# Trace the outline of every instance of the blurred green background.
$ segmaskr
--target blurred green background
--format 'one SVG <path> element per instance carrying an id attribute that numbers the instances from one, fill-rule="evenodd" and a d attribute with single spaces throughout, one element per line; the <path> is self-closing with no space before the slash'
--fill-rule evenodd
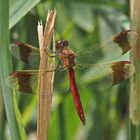
<path id="1" fill-rule="evenodd" d="M 10 0 L 9 7 L 8 6 L 8 0 L 6 0 L 4 6 L 8 8 L 10 13 L 9 17 L 10 39 L 9 43 L 20 41 L 28 43 L 38 47 L 37 28 L 38 20 L 42 20 L 44 26 L 48 9 L 57 9 L 57 15 L 55 27 L 55 31 L 59 37 L 66 39 L 70 42 L 70 46 L 75 52 L 87 46 L 101 42 L 107 39 L 113 35 L 125 29 L 129 29 L 130 25 L 129 6 L 129 0 L 53 0 L 27 0 Z M 66 74 L 63 79 L 59 79 L 58 83 L 62 88 L 56 87 L 54 93 L 52 108 L 50 129 L 49 130 L 49 140 L 127 140 L 130 136 L 130 126 L 128 109 L 129 107 L 129 82 L 128 80 L 112 88 L 100 91 L 95 91 L 91 85 L 88 85 L 88 88 L 81 88 L 79 85 L 79 90 L 84 108 L 86 117 L 86 126 L 83 126 L 80 121 L 75 110 L 72 97 L 70 92 L 62 94 L 61 88 L 67 89 L 68 80 Z M 18 126 L 13 128 L 15 133 L 10 135 L 9 126 L 7 121 L 7 117 L 11 124 L 10 119 L 13 116 L 6 117 L 5 106 L 5 97 L 1 94 L 8 94 L 0 92 L 0 140 L 15 140 L 13 138 L 18 132 L 21 138 L 17 139 L 23 139 L 34 140 L 36 139 L 37 111 L 37 96 L 34 96 L 22 94 L 17 94 L 13 96 L 15 113 L 18 120 Z M 13 69 L 17 70 L 25 68 L 22 63 L 19 62 L 13 57 Z M 129 60 L 129 53 L 128 53 L 119 60 Z M 95 86 L 100 87 L 100 82 Z M 3 26 L 4 22 L 0 21 L 2 25 Z M 76 83 L 79 84 L 78 78 Z M 12 62 L 9 57 L 10 64 Z M 18 102 L 18 108 L 16 105 Z"/>

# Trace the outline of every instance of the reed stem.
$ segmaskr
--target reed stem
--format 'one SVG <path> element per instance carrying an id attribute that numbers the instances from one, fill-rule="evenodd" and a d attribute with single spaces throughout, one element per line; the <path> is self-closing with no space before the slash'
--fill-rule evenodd
<path id="1" fill-rule="evenodd" d="M 131 140 L 136 139 L 134 140 L 139 140 L 140 138 L 140 133 L 139 128 L 140 128 L 139 124 L 140 120 L 140 108 L 139 110 L 140 102 L 140 38 L 138 38 L 137 42 L 132 51 L 131 55 L 131 59 L 134 64 L 136 69 L 135 68 L 135 73 L 131 80 L 131 84 L 130 89 L 131 87 L 130 100 L 130 117 L 131 121 L 130 125 L 131 129 L 130 134 L 131 132 L 130 136 L 134 136 L 130 138 Z M 140 11 L 139 9 L 140 5 L 140 1 L 138 0 L 131 0 L 131 6 L 130 4 L 131 10 L 131 29 L 135 30 L 138 34 L 139 36 L 140 30 Z"/>
<path id="2" fill-rule="evenodd" d="M 50 117 L 52 101 L 53 82 L 54 80 L 54 72 L 46 72 L 46 68 L 51 69 L 55 64 L 55 60 L 54 58 L 52 63 L 50 63 L 50 59 L 46 52 L 43 50 L 47 47 L 49 50 L 51 37 L 53 31 L 55 20 L 56 15 L 56 11 L 54 10 L 52 10 L 48 12 L 45 29 L 44 34 L 44 36 L 42 36 L 42 30 L 41 28 L 41 33 L 38 34 L 43 37 L 38 38 L 40 39 L 39 44 L 41 49 L 40 50 L 41 57 L 39 71 L 39 98 L 38 111 L 38 115 L 37 132 L 37 139 L 40 140 L 47 140 L 48 138 L 48 131 L 50 123 Z M 43 40 L 43 43 L 40 42 Z"/>

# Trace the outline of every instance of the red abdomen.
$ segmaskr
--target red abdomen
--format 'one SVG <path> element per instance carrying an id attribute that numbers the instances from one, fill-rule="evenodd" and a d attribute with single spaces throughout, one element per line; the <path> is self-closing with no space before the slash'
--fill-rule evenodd
<path id="1" fill-rule="evenodd" d="M 80 98 L 79 91 L 78 91 L 75 79 L 75 73 L 73 68 L 68 68 L 69 77 L 70 83 L 70 87 L 72 94 L 74 102 L 75 108 L 76 106 L 76 110 L 77 112 L 79 117 L 83 124 L 84 126 L 86 124 L 85 119 L 84 113 L 82 105 Z"/>

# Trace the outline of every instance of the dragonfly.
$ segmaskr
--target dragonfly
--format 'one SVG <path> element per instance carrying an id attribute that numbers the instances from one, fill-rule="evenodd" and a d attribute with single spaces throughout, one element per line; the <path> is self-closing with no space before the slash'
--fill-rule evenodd
<path id="1" fill-rule="evenodd" d="M 48 56 L 53 57 L 58 57 L 60 59 L 60 63 L 56 67 L 54 70 L 57 71 L 56 74 L 60 71 L 67 70 L 70 88 L 77 113 L 84 126 L 86 124 L 84 110 L 81 101 L 80 96 L 76 82 L 75 74 L 75 70 L 79 68 L 79 70 L 87 70 L 85 75 L 89 75 L 85 78 L 83 76 L 83 81 L 90 82 L 96 80 L 100 77 L 102 77 L 102 84 L 106 87 L 110 87 L 117 84 L 122 82 L 130 77 L 134 74 L 135 70 L 135 66 L 129 61 L 113 61 L 115 60 L 123 55 L 129 51 L 133 47 L 137 40 L 138 35 L 135 31 L 129 30 L 125 30 L 116 34 L 109 39 L 102 43 L 85 48 L 75 53 L 69 47 L 69 41 L 61 39 L 56 41 L 55 52 L 52 52 L 46 49 L 44 50 Z M 25 93 L 29 93 L 34 94 L 34 87 L 37 86 L 38 76 L 38 69 L 33 70 L 21 70 L 12 72 L 7 79 L 8 86 L 15 90 Z M 38 65 L 40 60 L 40 53 L 39 49 L 33 46 L 26 43 L 21 42 L 17 42 L 11 45 L 11 51 L 12 55 L 27 64 L 32 65 Z M 106 55 L 109 56 L 107 59 L 103 59 L 99 61 L 98 60 L 102 55 L 103 50 L 106 51 Z M 46 68 L 46 73 L 51 71 Z M 52 53 L 54 55 L 49 55 Z"/>

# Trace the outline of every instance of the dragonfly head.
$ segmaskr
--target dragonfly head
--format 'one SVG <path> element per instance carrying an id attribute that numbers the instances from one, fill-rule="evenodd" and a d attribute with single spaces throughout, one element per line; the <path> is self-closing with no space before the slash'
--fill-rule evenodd
<path id="1" fill-rule="evenodd" d="M 69 44 L 67 40 L 58 40 L 56 44 L 56 50 L 61 50 L 59 51 L 66 49 L 67 48 Z"/>

